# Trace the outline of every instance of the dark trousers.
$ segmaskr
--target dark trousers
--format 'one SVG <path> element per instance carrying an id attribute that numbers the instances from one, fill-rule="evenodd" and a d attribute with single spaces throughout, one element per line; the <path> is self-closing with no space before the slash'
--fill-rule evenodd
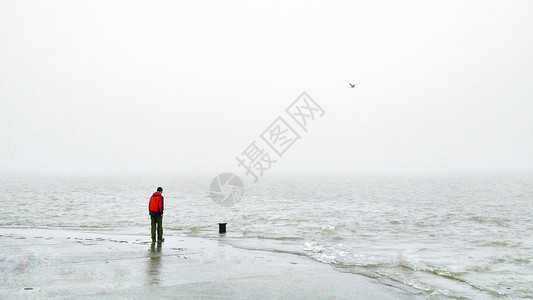
<path id="1" fill-rule="evenodd" d="M 155 241 L 156 237 L 156 224 L 157 226 L 157 238 L 158 240 L 162 240 L 163 236 L 162 217 L 163 216 L 151 216 L 151 235 L 152 241 Z"/>

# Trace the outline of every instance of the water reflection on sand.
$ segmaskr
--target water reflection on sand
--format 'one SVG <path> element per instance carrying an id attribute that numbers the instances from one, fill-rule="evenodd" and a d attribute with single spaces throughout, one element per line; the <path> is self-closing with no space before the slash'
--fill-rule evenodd
<path id="1" fill-rule="evenodd" d="M 162 252 L 162 245 L 161 241 L 156 243 L 152 243 L 150 248 L 148 265 L 147 269 L 148 281 L 150 285 L 159 285 L 160 280 L 159 275 L 160 275 L 160 271 Z"/>

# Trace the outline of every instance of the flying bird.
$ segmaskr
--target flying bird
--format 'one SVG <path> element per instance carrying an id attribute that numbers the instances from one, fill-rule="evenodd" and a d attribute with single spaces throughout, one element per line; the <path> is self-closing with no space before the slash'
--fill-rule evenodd
<path id="1" fill-rule="evenodd" d="M 355 84 L 349 83 L 352 89 L 353 88 L 358 84 L 356 82 Z"/>

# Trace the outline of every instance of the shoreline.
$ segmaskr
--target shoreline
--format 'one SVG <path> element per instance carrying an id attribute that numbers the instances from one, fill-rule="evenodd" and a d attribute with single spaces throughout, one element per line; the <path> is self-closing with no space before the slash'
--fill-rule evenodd
<path id="1" fill-rule="evenodd" d="M 2 281 L 7 283 L 0 288 L 0 299 L 25 298 L 61 298 L 90 297 L 137 298 L 152 296 L 163 298 L 270 299 L 274 298 L 295 299 L 346 299 L 391 298 L 412 299 L 425 298 L 421 292 L 411 292 L 356 274 L 338 272 L 329 265 L 291 254 L 238 248 L 214 239 L 166 235 L 166 242 L 151 244 L 149 236 L 79 230 L 30 228 L 2 228 L 0 230 L 0 268 Z"/>

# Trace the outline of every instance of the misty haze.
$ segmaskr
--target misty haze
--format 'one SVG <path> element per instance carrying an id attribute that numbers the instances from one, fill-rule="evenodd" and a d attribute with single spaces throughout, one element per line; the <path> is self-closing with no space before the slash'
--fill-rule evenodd
<path id="1" fill-rule="evenodd" d="M 173 2 L 169 1 L 1 1 L 0 5 L 0 276 L 1 299 L 50 298 L 304 299 L 533 298 L 533 117 L 533 2 L 529 1 L 270 1 L 266 2 L 224 1 Z"/>

